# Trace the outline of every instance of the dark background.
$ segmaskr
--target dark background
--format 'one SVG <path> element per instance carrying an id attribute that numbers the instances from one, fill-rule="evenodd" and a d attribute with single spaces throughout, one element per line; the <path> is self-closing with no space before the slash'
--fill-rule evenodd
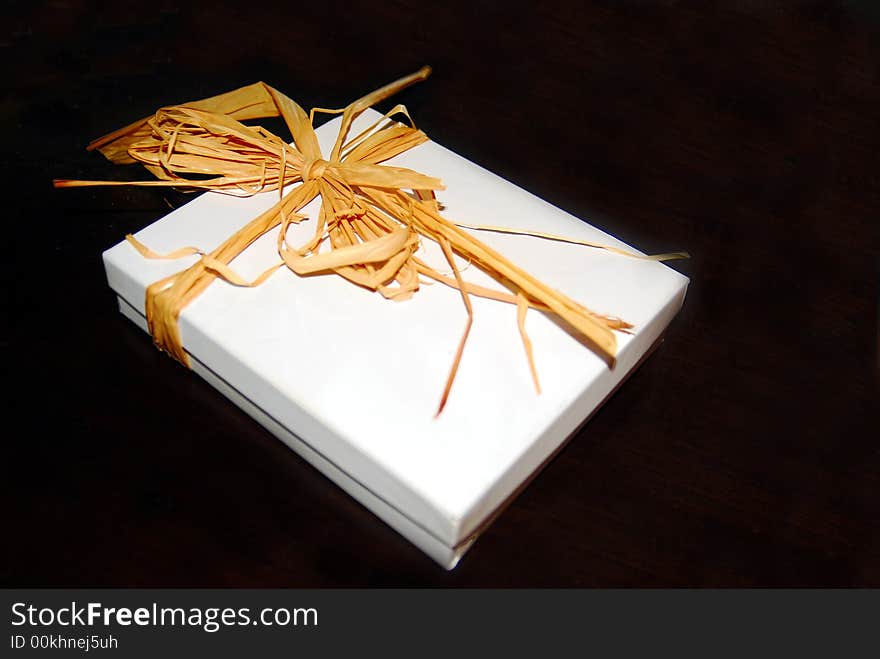
<path id="1" fill-rule="evenodd" d="M 8 387 L 2 446 L 4 539 L 0 553 L 0 584 L 11 586 L 880 586 L 880 452 L 878 448 L 878 112 L 880 108 L 880 12 L 870 3 L 681 2 L 473 3 L 441 8 L 422 2 L 243 4 L 159 2 L 145 3 L 4 3 L 0 31 L 4 203 L 4 360 Z M 83 149 L 88 141 L 168 104 L 197 99 L 263 79 L 305 106 L 337 107 L 429 62 L 433 77 L 397 97 L 433 139 L 647 252 L 687 249 L 694 258 L 672 265 L 692 278 L 685 305 L 660 348 L 487 531 L 454 572 L 447 574 L 196 377 L 154 350 L 146 336 L 119 315 L 103 274 L 100 252 L 187 199 L 176 192 L 141 189 L 52 190 L 51 178 L 131 178 L 141 173 L 119 169 Z"/>

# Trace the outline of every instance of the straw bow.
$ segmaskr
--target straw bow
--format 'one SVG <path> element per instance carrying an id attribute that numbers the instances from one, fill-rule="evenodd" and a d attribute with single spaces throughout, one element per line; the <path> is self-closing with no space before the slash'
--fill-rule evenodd
<path id="1" fill-rule="evenodd" d="M 391 299 L 405 299 L 418 290 L 421 275 L 458 289 L 468 315 L 436 414 L 446 405 L 473 319 L 472 294 L 517 305 L 519 329 L 536 389 L 540 388 L 524 320 L 528 308 L 537 308 L 577 334 L 612 366 L 616 350 L 614 330 L 626 331 L 632 326 L 620 319 L 595 313 L 533 277 L 462 228 L 440 215 L 433 191 L 444 189 L 440 180 L 412 170 L 380 164 L 428 140 L 421 130 L 390 120 L 391 115 L 409 115 L 400 104 L 366 130 L 348 140 L 352 121 L 364 110 L 430 74 L 429 66 L 356 100 L 342 110 L 313 109 L 310 116 L 294 101 L 261 82 L 201 101 L 161 109 L 155 114 L 89 144 L 115 163 L 141 162 L 159 180 L 134 182 L 56 181 L 58 188 L 85 185 L 163 185 L 207 189 L 240 196 L 277 188 L 280 200 L 209 253 L 190 246 L 162 256 L 128 235 L 127 240 L 147 258 L 174 258 L 197 253 L 202 257 L 188 268 L 148 286 L 145 306 L 149 329 L 157 346 L 188 367 L 190 358 L 181 343 L 178 321 L 181 311 L 218 277 L 238 286 L 257 286 L 283 265 L 299 275 L 331 272 Z M 279 260 L 253 281 L 246 281 L 229 267 L 230 262 L 261 236 L 280 225 L 277 240 Z M 293 248 L 286 239 L 289 226 L 306 218 L 298 212 L 318 195 L 322 199 L 313 237 L 303 245 Z M 315 112 L 342 114 L 341 128 L 329 157 L 324 160 L 312 124 Z M 496 291 L 464 281 L 453 257 L 456 253 L 492 276 L 511 292 Z M 452 278 L 435 271 L 415 255 L 422 237 L 438 243 L 451 267 Z M 244 120 L 281 115 L 293 137 L 293 146 L 261 127 L 246 126 Z M 647 256 L 629 254 L 641 258 L 676 258 L 682 254 Z M 532 234 L 543 238 L 566 239 L 545 234 Z M 502 231 L 500 227 L 471 227 Z"/>

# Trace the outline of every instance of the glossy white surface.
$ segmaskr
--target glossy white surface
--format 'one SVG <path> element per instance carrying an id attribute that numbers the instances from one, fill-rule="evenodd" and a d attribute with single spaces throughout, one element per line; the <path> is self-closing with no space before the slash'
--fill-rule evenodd
<path id="1" fill-rule="evenodd" d="M 636 325 L 634 337 L 618 334 L 619 356 L 615 370 L 538 312 L 529 312 L 527 324 L 544 393 L 536 396 L 518 333 L 514 306 L 474 298 L 475 322 L 447 408 L 438 419 L 434 414 L 466 316 L 458 292 L 440 284 L 426 285 L 409 301 L 394 303 L 332 275 L 301 278 L 284 269 L 256 289 L 237 288 L 218 280 L 181 314 L 184 346 L 199 362 L 304 444 L 301 453 L 308 447 L 382 503 L 372 509 L 396 527 L 389 517 L 399 514 L 442 546 L 453 548 L 464 543 L 484 519 L 586 418 L 650 347 L 681 306 L 688 279 L 662 264 L 626 258 L 594 249 L 524 237 L 478 232 L 479 238 L 549 284 L 594 310 L 622 317 Z M 545 231 L 626 247 L 620 242 L 430 141 L 393 161 L 442 179 L 448 188 L 438 194 L 448 219 Z M 278 192 L 242 199 L 208 192 L 138 233 L 137 238 L 158 252 L 191 244 L 209 250 L 276 200 Z M 132 308 L 142 315 L 144 288 L 152 282 L 191 263 L 194 257 L 171 262 L 145 260 L 124 241 L 104 254 L 109 284 Z M 241 274 L 251 278 L 276 261 L 274 232 L 261 239 L 232 264 Z M 338 119 L 317 129 L 326 154 L 334 140 Z M 443 272 L 449 272 L 438 249 L 425 244 L 421 255 Z M 462 262 L 466 279 L 498 288 L 487 276 Z M 294 244 L 311 235 L 313 223 L 307 220 L 290 237 Z M 365 112 L 363 124 L 377 115 Z M 408 531 L 397 528 L 420 546 Z"/>

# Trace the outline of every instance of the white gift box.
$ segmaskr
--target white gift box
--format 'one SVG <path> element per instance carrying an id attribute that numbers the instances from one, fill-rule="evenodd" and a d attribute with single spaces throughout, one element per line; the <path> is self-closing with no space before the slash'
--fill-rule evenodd
<path id="1" fill-rule="evenodd" d="M 591 309 L 634 323 L 633 335 L 618 333 L 618 356 L 614 368 L 540 312 L 529 310 L 526 321 L 543 392 L 536 394 L 516 322 L 516 306 L 474 297 L 474 323 L 447 406 L 439 417 L 434 416 L 467 317 L 458 291 L 440 284 L 425 285 L 408 301 L 393 302 L 333 275 L 300 277 L 283 267 L 257 288 L 239 288 L 218 279 L 180 314 L 181 335 L 196 372 L 328 477 L 447 569 L 451 569 L 498 510 L 532 476 L 647 354 L 682 304 L 689 279 L 660 263 L 640 260 L 586 247 L 522 236 L 475 231 L 476 236 L 533 275 Z M 438 193 L 443 215 L 452 221 L 542 231 L 637 251 L 435 143 L 429 141 L 388 162 L 441 178 L 447 189 Z M 193 245 L 209 251 L 278 200 L 278 191 L 242 198 L 207 192 L 138 233 L 136 238 L 157 252 Z M 146 259 L 125 241 L 103 253 L 107 277 L 124 314 L 145 329 L 144 292 L 148 284 L 193 264 L 196 256 L 170 261 Z M 275 230 L 260 239 L 232 263 L 233 269 L 251 279 L 277 260 Z M 418 255 L 442 273 L 451 271 L 439 248 L 425 239 Z M 340 125 L 338 118 L 316 130 L 324 154 L 329 153 Z M 466 280 L 504 290 L 476 267 L 460 262 Z M 287 233 L 290 244 L 304 243 L 315 229 L 308 220 Z M 351 134 L 375 121 L 379 114 L 368 110 L 356 121 Z M 316 203 L 303 212 L 316 214 Z"/>

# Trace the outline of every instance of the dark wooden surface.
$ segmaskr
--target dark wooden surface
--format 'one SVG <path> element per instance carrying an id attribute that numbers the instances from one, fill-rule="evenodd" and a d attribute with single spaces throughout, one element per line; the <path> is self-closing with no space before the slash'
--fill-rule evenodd
<path id="1" fill-rule="evenodd" d="M 705 3 L 594 2 L 559 5 L 472 2 L 442 10 L 421 2 L 290 3 L 281 11 L 250 2 L 235 10 L 212 3 L 111 3 L 99 10 L 87 2 L 4 3 L 0 34 L 4 203 L 4 362 L 8 386 L 2 451 L 4 504 L 0 584 L 47 586 L 829 586 L 880 585 L 880 454 L 878 450 L 878 111 L 880 107 L 880 12 L 870 4 L 729 2 L 698 11 Z M 692 278 L 688 297 L 664 344 L 480 539 L 455 572 L 445 573 L 200 380 L 154 350 L 145 336 L 119 315 L 103 274 L 100 252 L 183 201 L 179 193 L 118 189 L 53 191 L 52 177 L 106 178 L 131 176 L 82 149 L 89 140 L 167 104 L 196 99 L 263 78 L 308 106 L 336 107 L 427 62 L 436 70 L 430 80 L 398 96 L 429 135 L 446 146 L 648 252 L 687 248 L 694 258 L 672 265 Z"/>

